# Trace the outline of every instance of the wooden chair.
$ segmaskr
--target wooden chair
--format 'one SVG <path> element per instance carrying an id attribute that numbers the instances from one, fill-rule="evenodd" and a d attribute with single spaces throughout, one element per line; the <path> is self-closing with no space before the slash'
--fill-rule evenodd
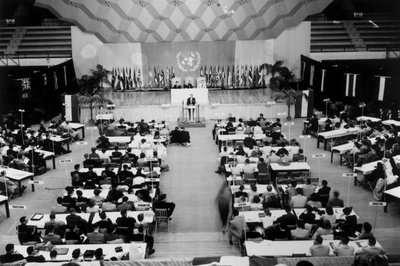
<path id="1" fill-rule="evenodd" d="M 168 213 L 166 208 L 164 209 L 160 209 L 156 208 L 155 211 L 156 229 L 155 231 L 157 232 L 159 224 L 162 222 L 165 222 L 167 225 L 167 232 L 169 229 L 169 220 Z"/>

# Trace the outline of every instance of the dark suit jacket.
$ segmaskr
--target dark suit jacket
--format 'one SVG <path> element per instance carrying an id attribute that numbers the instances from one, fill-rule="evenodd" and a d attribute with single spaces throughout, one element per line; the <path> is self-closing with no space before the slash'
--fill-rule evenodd
<path id="1" fill-rule="evenodd" d="M 191 105 L 195 105 L 196 103 L 196 99 L 194 97 L 192 98 L 189 97 L 187 100 L 187 104 L 188 106 Z"/>

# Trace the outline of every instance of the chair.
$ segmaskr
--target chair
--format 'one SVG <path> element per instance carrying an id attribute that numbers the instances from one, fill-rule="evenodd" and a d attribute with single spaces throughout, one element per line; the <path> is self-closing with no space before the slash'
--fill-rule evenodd
<path id="1" fill-rule="evenodd" d="M 159 224 L 162 222 L 165 222 L 167 225 L 167 232 L 169 229 L 169 219 L 167 211 L 167 209 L 160 209 L 156 208 L 155 211 L 156 228 L 156 232 L 157 232 Z"/>
<path id="2" fill-rule="evenodd" d="M 278 172 L 276 175 L 276 180 L 283 179 L 287 179 L 288 177 L 288 172 Z"/>
<path id="3" fill-rule="evenodd" d="M 324 208 L 329 200 L 330 194 L 322 194 L 318 196 L 320 197 L 319 198 L 321 203 Z"/>
<path id="4" fill-rule="evenodd" d="M 110 163 L 120 164 L 121 162 L 121 157 L 116 157 L 110 156 Z"/>
<path id="5" fill-rule="evenodd" d="M 271 182 L 271 178 L 269 174 L 270 173 L 258 173 L 257 182 L 257 183 L 262 184 L 270 184 Z"/>
<path id="6" fill-rule="evenodd" d="M 130 227 L 123 227 L 117 226 L 116 229 L 116 234 L 126 236 L 124 235 L 128 235 L 132 233 L 132 231 L 128 228 Z"/>
<path id="7" fill-rule="evenodd" d="M 311 184 L 314 185 L 318 185 L 319 183 L 319 178 L 310 178 Z"/>
<path id="8" fill-rule="evenodd" d="M 291 177 L 294 178 L 298 178 L 302 176 L 302 171 L 294 171 L 291 173 Z"/>
<path id="9" fill-rule="evenodd" d="M 246 184 L 249 184 L 256 183 L 257 180 L 256 179 L 253 173 L 244 173 L 243 175 L 243 179 Z"/>

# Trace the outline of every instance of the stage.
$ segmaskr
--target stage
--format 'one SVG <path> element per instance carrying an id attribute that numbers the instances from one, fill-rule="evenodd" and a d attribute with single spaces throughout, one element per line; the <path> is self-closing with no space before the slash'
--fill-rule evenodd
<path id="1" fill-rule="evenodd" d="M 257 118 L 261 112 L 268 118 L 276 118 L 278 113 L 287 113 L 287 105 L 278 103 L 273 105 L 266 104 L 272 101 L 271 95 L 272 93 L 269 88 L 262 88 L 260 89 L 211 90 L 208 91 L 208 96 L 206 99 L 204 89 L 178 89 L 173 91 L 129 92 L 113 92 L 106 96 L 117 106 L 113 109 L 114 119 L 123 118 L 128 121 L 139 121 L 140 119 L 162 121 L 176 121 L 181 117 L 182 111 L 182 101 L 186 99 L 188 95 L 193 94 L 199 104 L 200 112 L 200 117 L 206 120 L 219 119 L 227 118 L 230 113 L 233 117 L 246 119 Z M 90 110 L 87 108 L 81 108 L 80 118 L 82 123 L 86 123 L 90 118 Z M 93 109 L 93 118 L 100 111 L 97 109 Z M 291 116 L 294 117 L 294 108 L 291 108 Z M 196 93 L 202 94 L 196 98 Z M 176 97 L 171 97 L 175 94 Z"/>

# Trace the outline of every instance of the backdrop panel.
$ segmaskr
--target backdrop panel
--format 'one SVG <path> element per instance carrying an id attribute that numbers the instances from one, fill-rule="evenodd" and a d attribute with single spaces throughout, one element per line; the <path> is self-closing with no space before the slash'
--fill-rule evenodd
<path id="1" fill-rule="evenodd" d="M 232 42 L 198 42 L 176 43 L 150 43 L 142 44 L 143 67 L 144 79 L 145 81 L 149 79 L 149 74 L 154 76 L 154 67 L 173 67 L 174 76 L 184 79 L 187 77 L 192 76 L 195 80 L 200 74 L 200 68 L 205 66 L 208 68 L 218 66 L 231 66 L 234 64 L 235 50 L 235 42 L 231 41 Z"/>
<path id="2" fill-rule="evenodd" d="M 90 74 L 90 69 L 94 69 L 97 64 L 101 64 L 105 68 L 110 71 L 114 68 L 125 67 L 133 67 L 141 69 L 142 64 L 141 47 L 140 43 L 103 43 L 94 35 L 82 32 L 78 27 L 71 27 L 72 49 L 72 55 L 77 77 L 79 78 L 83 75 Z"/>

